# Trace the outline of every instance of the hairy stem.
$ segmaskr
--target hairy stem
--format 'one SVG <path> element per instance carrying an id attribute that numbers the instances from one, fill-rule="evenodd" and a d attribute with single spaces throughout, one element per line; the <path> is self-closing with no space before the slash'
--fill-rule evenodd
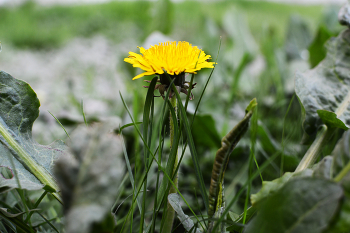
<path id="1" fill-rule="evenodd" d="M 172 232 L 172 228 L 175 215 L 175 212 L 171 205 L 170 206 L 169 201 L 167 205 L 166 217 L 164 225 L 164 232 L 168 233 Z M 173 180 L 173 182 L 176 187 L 178 186 L 178 173 L 174 174 L 178 165 L 178 153 L 176 153 L 176 155 L 172 174 Z M 173 146 L 174 136 L 174 125 L 171 113 L 170 115 L 170 135 L 171 147 Z M 170 101 L 173 108 L 175 109 L 176 117 L 177 118 L 177 110 L 176 112 L 177 102 L 176 97 L 172 97 Z M 169 194 L 174 193 L 176 193 L 176 188 L 172 185 L 169 190 Z M 177 122 L 177 119 L 174 121 Z"/>

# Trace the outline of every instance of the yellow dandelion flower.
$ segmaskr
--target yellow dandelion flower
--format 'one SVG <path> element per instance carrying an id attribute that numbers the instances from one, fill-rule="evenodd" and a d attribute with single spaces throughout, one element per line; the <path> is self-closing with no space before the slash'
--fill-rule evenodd
<path id="1" fill-rule="evenodd" d="M 208 62 L 211 57 L 210 55 L 206 55 L 203 51 L 196 46 L 193 46 L 187 42 L 182 41 L 178 42 L 171 42 L 159 43 L 159 45 L 155 45 L 148 49 L 147 50 L 142 47 L 139 47 L 141 55 L 130 51 L 128 58 L 125 58 L 124 61 L 129 63 L 136 67 L 140 68 L 145 71 L 145 72 L 138 75 L 133 78 L 133 80 L 140 78 L 144 76 L 157 74 L 162 75 L 165 71 L 167 74 L 176 76 L 183 73 L 195 73 L 203 68 L 214 68 L 214 62 Z"/>

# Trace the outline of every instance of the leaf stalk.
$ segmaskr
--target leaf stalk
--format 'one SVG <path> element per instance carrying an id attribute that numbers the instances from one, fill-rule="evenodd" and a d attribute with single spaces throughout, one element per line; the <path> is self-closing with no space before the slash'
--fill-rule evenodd
<path id="1" fill-rule="evenodd" d="M 326 125 L 322 125 L 320 130 L 316 138 L 306 153 L 296 169 L 295 172 L 298 172 L 303 170 L 314 164 L 317 158 L 326 144 L 327 142 L 333 134 L 335 130 L 334 128 L 328 127 Z"/>

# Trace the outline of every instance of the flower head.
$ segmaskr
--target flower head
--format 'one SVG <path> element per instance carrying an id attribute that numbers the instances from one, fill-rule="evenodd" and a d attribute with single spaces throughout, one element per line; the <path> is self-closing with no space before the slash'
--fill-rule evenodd
<path id="1" fill-rule="evenodd" d="M 160 75 L 166 73 L 172 76 L 176 76 L 185 73 L 195 73 L 203 68 L 214 68 L 214 62 L 207 62 L 211 57 L 210 55 L 206 55 L 203 51 L 196 46 L 193 46 L 187 42 L 180 42 L 176 43 L 175 41 L 171 42 L 159 43 L 159 45 L 155 45 L 148 49 L 147 50 L 142 47 L 139 47 L 141 55 L 130 51 L 128 58 L 125 58 L 124 61 L 129 63 L 136 67 L 140 68 L 147 72 L 145 72 L 134 77 L 133 80 L 143 77 L 143 76 L 156 74 Z"/>

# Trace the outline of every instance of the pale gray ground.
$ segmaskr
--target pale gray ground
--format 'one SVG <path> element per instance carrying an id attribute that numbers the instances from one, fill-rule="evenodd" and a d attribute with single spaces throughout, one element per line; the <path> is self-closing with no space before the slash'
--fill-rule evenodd
<path id="1" fill-rule="evenodd" d="M 41 103 L 39 120 L 37 120 L 34 126 L 34 134 L 42 136 L 37 140 L 49 143 L 53 135 L 60 135 L 61 138 L 65 136 L 64 132 L 58 125 L 55 120 L 48 112 L 49 111 L 57 117 L 66 117 L 73 120 L 80 121 L 84 120 L 79 110 L 79 105 L 82 98 L 84 101 L 85 112 L 88 117 L 95 117 L 99 119 L 119 115 L 115 110 L 123 108 L 120 101 L 119 90 L 125 90 L 125 86 L 117 71 L 118 63 L 123 61 L 122 56 L 126 55 L 128 51 L 122 49 L 128 47 L 121 44 L 117 46 L 100 35 L 91 39 L 74 39 L 63 47 L 58 49 L 47 51 L 42 51 L 18 50 L 2 45 L 2 51 L 0 54 L 0 69 L 10 74 L 14 77 L 28 82 L 37 94 Z"/>

